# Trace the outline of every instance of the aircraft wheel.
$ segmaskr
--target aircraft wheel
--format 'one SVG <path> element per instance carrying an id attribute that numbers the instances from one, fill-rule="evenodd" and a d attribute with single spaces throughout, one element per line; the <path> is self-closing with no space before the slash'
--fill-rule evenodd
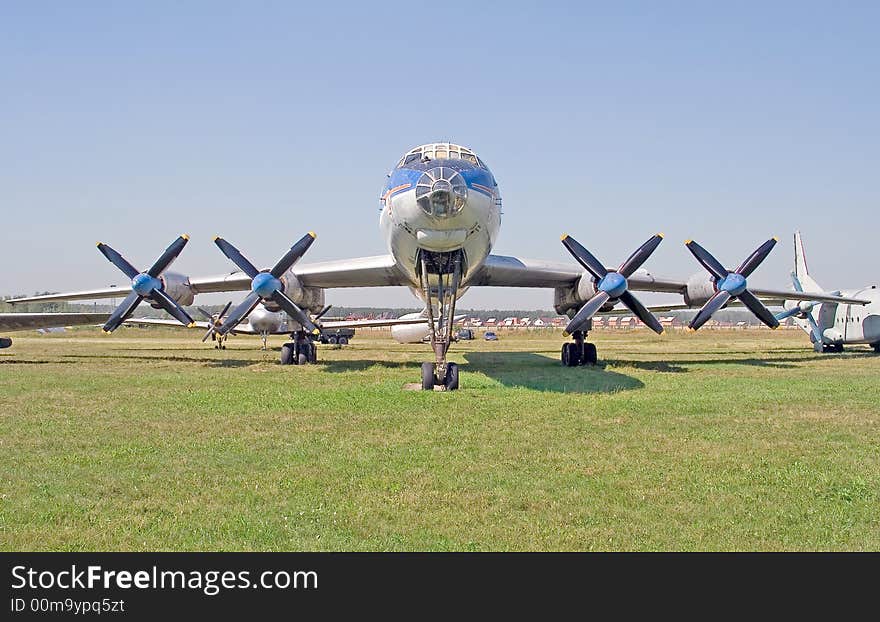
<path id="1" fill-rule="evenodd" d="M 429 362 L 424 362 L 421 367 L 422 377 L 422 390 L 433 390 L 435 382 L 434 368 L 434 364 Z"/>
<path id="2" fill-rule="evenodd" d="M 317 350 L 316 345 L 312 342 L 309 349 L 309 362 L 313 364 L 317 364 Z"/>
<path id="3" fill-rule="evenodd" d="M 872 345 L 874 352 L 880 354 L 880 342 L 877 343 L 873 344 Z"/>
<path id="4" fill-rule="evenodd" d="M 348 338 L 344 336 L 340 336 L 338 340 L 339 345 L 346 345 L 349 343 Z"/>
<path id="5" fill-rule="evenodd" d="M 591 343 L 584 343 L 583 352 L 583 356 L 581 362 L 582 365 L 588 365 L 592 366 L 596 365 L 598 361 L 596 344 Z"/>
<path id="6" fill-rule="evenodd" d="M 457 363 L 448 363 L 445 381 L 444 383 L 447 390 L 457 390 L 459 387 L 459 369 Z"/>
<path id="7" fill-rule="evenodd" d="M 308 363 L 308 359 L 307 355 L 303 352 L 301 352 L 298 356 L 297 364 L 300 365 L 304 365 Z"/>
<path id="8" fill-rule="evenodd" d="M 561 356 L 563 365 L 570 367 L 578 366 L 580 362 L 580 354 L 577 344 L 571 343 L 565 343 L 562 347 L 562 351 Z"/>
<path id="9" fill-rule="evenodd" d="M 282 346 L 280 357 L 280 361 L 281 365 L 289 365 L 293 364 L 294 350 L 293 344 L 287 343 Z"/>

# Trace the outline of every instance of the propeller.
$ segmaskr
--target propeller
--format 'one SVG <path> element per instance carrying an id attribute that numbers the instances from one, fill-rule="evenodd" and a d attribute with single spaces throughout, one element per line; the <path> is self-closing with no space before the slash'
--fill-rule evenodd
<path id="1" fill-rule="evenodd" d="M 747 278 L 766 258 L 779 240 L 774 237 L 761 245 L 733 272 L 728 271 L 719 261 L 700 245 L 692 240 L 687 240 L 685 244 L 701 265 L 712 275 L 716 292 L 705 304 L 691 321 L 688 327 L 692 330 L 697 330 L 732 299 L 739 299 L 758 319 L 771 328 L 778 328 L 779 321 L 759 299 L 747 289 Z"/>
<path id="2" fill-rule="evenodd" d="M 118 252 L 104 243 L 97 243 L 97 247 L 102 254 L 131 280 L 131 292 L 114 311 L 103 327 L 104 332 L 111 332 L 120 326 L 133 312 L 143 299 L 149 299 L 187 327 L 193 327 L 193 319 L 164 290 L 164 285 L 160 277 L 163 272 L 178 256 L 189 240 L 189 235 L 183 234 L 173 242 L 147 271 L 141 273 L 135 268 Z"/>
<path id="3" fill-rule="evenodd" d="M 815 302 L 800 301 L 791 309 L 787 310 L 775 316 L 777 321 L 781 321 L 797 314 L 802 319 L 807 320 L 810 326 L 810 331 L 811 341 L 818 346 L 823 343 L 823 338 L 821 329 L 812 315 L 812 309 L 819 303 Z M 801 283 L 795 272 L 791 274 L 793 284 L 795 291 L 800 292 L 804 291 Z"/>
<path id="4" fill-rule="evenodd" d="M 210 325 L 208 330 L 201 341 L 204 343 L 210 336 L 213 340 L 215 338 L 215 334 L 232 303 L 230 300 L 216 317 L 200 307 L 198 307 L 198 311 L 207 319 Z"/>
<path id="5" fill-rule="evenodd" d="M 272 300 L 305 328 L 314 334 L 319 334 L 320 331 L 308 315 L 292 300 L 284 292 L 284 285 L 279 278 L 304 255 L 316 237 L 315 232 L 309 232 L 293 245 L 271 270 L 261 272 L 230 243 L 222 238 L 216 237 L 213 241 L 227 257 L 252 279 L 251 291 L 241 304 L 237 306 L 216 330 L 221 335 L 225 335 L 242 321 L 262 300 Z"/>
<path id="6" fill-rule="evenodd" d="M 597 293 L 585 303 L 566 327 L 565 331 L 568 335 L 579 330 L 609 301 L 620 301 L 647 326 L 659 334 L 664 331 L 658 319 L 629 292 L 627 279 L 646 261 L 659 245 L 664 236 L 659 233 L 650 238 L 640 247 L 615 271 L 609 271 L 584 247 L 568 235 L 562 235 L 562 243 L 580 264 L 594 277 Z"/>

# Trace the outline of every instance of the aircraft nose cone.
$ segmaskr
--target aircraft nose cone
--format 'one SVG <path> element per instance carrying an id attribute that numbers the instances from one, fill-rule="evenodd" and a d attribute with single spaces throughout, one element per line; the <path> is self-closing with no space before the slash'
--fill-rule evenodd
<path id="1" fill-rule="evenodd" d="M 449 218 L 458 214 L 465 205 L 467 198 L 467 186 L 461 175 L 453 169 L 448 167 L 438 167 L 426 171 L 419 180 L 416 186 L 416 200 L 422 210 L 428 214 L 437 218 Z"/>

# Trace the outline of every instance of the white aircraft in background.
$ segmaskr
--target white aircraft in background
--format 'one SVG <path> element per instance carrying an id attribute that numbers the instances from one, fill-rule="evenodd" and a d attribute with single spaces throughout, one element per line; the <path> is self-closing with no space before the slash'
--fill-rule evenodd
<path id="1" fill-rule="evenodd" d="M 325 289 L 352 287 L 405 286 L 426 306 L 415 325 L 402 330 L 419 330 L 430 338 L 435 360 L 422 364 L 422 387 L 455 390 L 459 385 L 458 365 L 447 361 L 456 303 L 469 287 L 489 286 L 546 288 L 554 290 L 555 311 L 571 317 L 565 332 L 573 340 L 563 345 L 560 356 L 564 365 L 593 364 L 598 360 L 595 345 L 586 341 L 595 314 L 622 304 L 658 334 L 663 330 L 655 316 L 633 296 L 633 290 L 681 294 L 687 306 L 704 306 L 691 322 L 691 328 L 698 329 L 717 311 L 735 299 L 750 309 L 763 323 L 775 328 L 779 323 L 759 298 L 862 305 L 869 301 L 816 292 L 790 292 L 747 288 L 747 278 L 771 251 L 777 240 L 768 240 L 735 270 L 728 270 L 697 243 L 689 240 L 686 245 L 706 271 L 685 280 L 659 278 L 640 268 L 662 241 L 662 234 L 654 235 L 617 268 L 606 267 L 572 237 L 562 236 L 562 243 L 580 265 L 491 255 L 501 224 L 501 196 L 497 182 L 486 164 L 469 148 L 449 143 L 430 143 L 409 150 L 388 175 L 382 195 L 379 227 L 389 253 L 383 255 L 301 265 L 295 265 L 317 237 L 311 232 L 301 238 L 270 270 L 259 270 L 227 240 L 215 237 L 215 244 L 240 270 L 213 277 L 191 277 L 165 271 L 187 243 L 186 235 L 177 239 L 148 271 L 140 272 L 108 245 L 98 244 L 99 250 L 131 280 L 131 292 L 103 326 L 107 332 L 116 329 L 145 298 L 154 307 L 163 308 L 184 326 L 194 322 L 180 305 L 191 305 L 196 294 L 250 290 L 247 296 L 216 329 L 221 336 L 230 332 L 260 304 L 270 311 L 285 311 L 289 317 L 292 341 L 282 349 L 282 363 L 316 361 L 313 340 L 321 329 L 309 314 L 323 309 Z M 45 302 L 61 300 L 87 300 L 118 296 L 118 287 L 23 298 L 12 302 Z"/>
<path id="2" fill-rule="evenodd" d="M 880 292 L 875 285 L 853 290 L 844 290 L 836 293 L 845 298 L 856 298 L 871 301 L 864 305 L 855 305 L 847 303 L 823 302 L 823 303 L 800 300 L 786 300 L 784 306 L 786 311 L 775 316 L 778 321 L 793 316 L 796 323 L 809 335 L 816 352 L 842 352 L 844 345 L 869 344 L 874 348 L 875 352 L 880 353 Z M 821 292 L 822 290 L 809 273 L 800 231 L 794 234 L 795 263 L 792 278 L 795 291 L 800 293 Z"/>

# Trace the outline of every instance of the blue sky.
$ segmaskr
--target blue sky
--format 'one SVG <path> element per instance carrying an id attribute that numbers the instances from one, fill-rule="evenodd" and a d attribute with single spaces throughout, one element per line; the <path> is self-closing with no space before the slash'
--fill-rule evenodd
<path id="1" fill-rule="evenodd" d="M 496 253 L 566 260 L 559 236 L 567 231 L 608 263 L 617 264 L 656 230 L 668 236 L 646 267 L 657 274 L 686 277 L 700 269 L 681 242 L 694 238 L 733 266 L 772 234 L 783 241 L 752 279 L 757 285 L 787 287 L 793 229 L 802 229 L 813 274 L 827 289 L 877 283 L 878 188 L 880 85 L 879 3 L 721 3 L 367 3 L 217 2 L 92 3 L 22 2 L 0 6 L 0 210 L 2 214 L 0 294 L 92 288 L 123 280 L 93 246 L 105 240 L 144 269 L 180 231 L 193 237 L 174 269 L 199 276 L 232 269 L 210 240 L 221 233 L 259 264 L 271 264 L 308 229 L 320 235 L 305 261 L 384 253 L 378 230 L 378 194 L 387 170 L 413 145 L 445 139 L 469 145 L 491 166 L 504 195 L 504 219 Z M 461 302 L 464 307 L 548 308 L 551 291 L 471 290 Z M 328 303 L 402 306 L 414 300 L 402 290 L 329 291 Z"/>

